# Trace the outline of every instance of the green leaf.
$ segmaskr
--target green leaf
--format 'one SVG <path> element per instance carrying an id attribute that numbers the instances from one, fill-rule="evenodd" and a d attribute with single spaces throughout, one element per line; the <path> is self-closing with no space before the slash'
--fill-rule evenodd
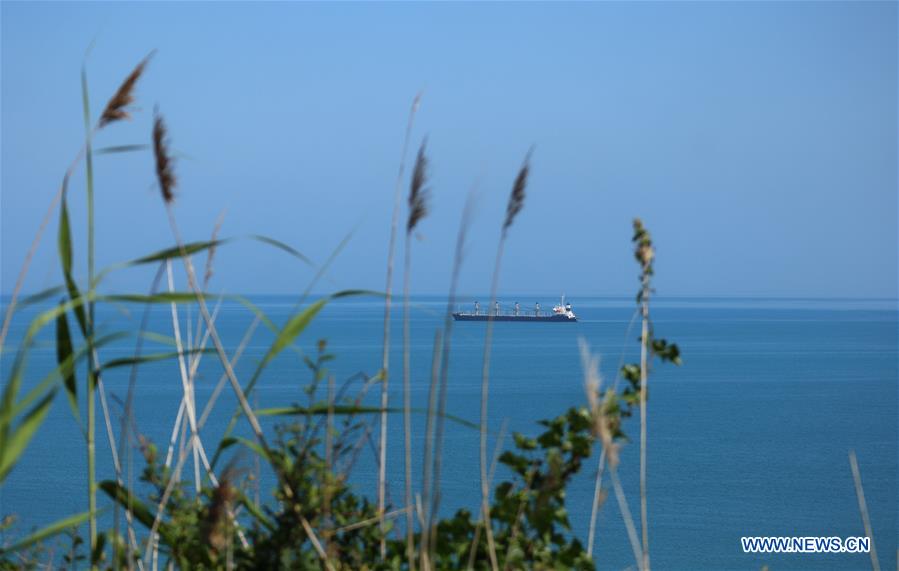
<path id="1" fill-rule="evenodd" d="M 249 499 L 245 494 L 241 493 L 238 502 L 239 504 L 244 506 L 253 517 L 270 532 L 274 532 L 276 528 L 269 518 L 264 513 L 262 509 L 254 502 Z"/>
<path id="2" fill-rule="evenodd" d="M 98 296 L 97 300 L 103 301 L 120 302 L 143 304 L 170 303 L 189 303 L 197 301 L 197 294 L 190 292 L 163 292 L 149 295 L 141 294 L 118 294 L 102 296 Z M 206 297 L 201 292 L 199 297 Z"/>
<path id="3" fill-rule="evenodd" d="M 262 459 L 270 462 L 271 459 L 267 452 L 257 443 L 242 437 L 227 437 L 222 440 L 219 447 L 223 450 L 228 448 L 236 444 L 240 444 L 252 451 L 262 458 Z"/>
<path id="4" fill-rule="evenodd" d="M 65 286 L 55 286 L 50 288 L 40 291 L 24 298 L 16 304 L 17 311 L 27 306 L 39 303 L 66 291 Z"/>
<path id="5" fill-rule="evenodd" d="M 37 384 L 16 404 L 11 413 L 12 417 L 21 413 L 23 409 L 27 407 L 48 389 L 49 385 L 56 381 L 62 374 L 63 367 L 74 367 L 87 355 L 88 347 L 86 343 L 67 358 L 65 362 L 58 365 L 54 370 L 49 373 Z M 123 332 L 116 332 L 97 338 L 93 344 L 93 348 L 99 348 L 111 342 L 121 339 L 129 337 L 129 333 Z"/>
<path id="6" fill-rule="evenodd" d="M 292 247 L 278 240 L 262 235 L 252 235 L 248 238 L 271 245 L 284 251 L 306 263 L 309 265 L 314 265 L 309 258 L 304 255 Z"/>
<path id="7" fill-rule="evenodd" d="M 96 155 L 113 154 L 148 150 L 151 146 L 147 144 L 132 144 L 126 145 L 108 146 L 93 150 Z"/>
<path id="8" fill-rule="evenodd" d="M 43 528 L 10 546 L 5 548 L 0 548 L 0 553 L 9 553 L 19 551 L 44 540 L 67 530 L 78 526 L 89 519 L 90 512 L 83 512 L 57 521 Z"/>
<path id="9" fill-rule="evenodd" d="M 328 301 L 328 298 L 324 298 L 311 304 L 301 312 L 293 316 L 284 326 L 278 335 L 260 364 L 260 368 L 264 367 L 300 334 L 323 308 Z"/>
<path id="10" fill-rule="evenodd" d="M 63 383 L 68 399 L 69 404 L 75 418 L 80 423 L 80 418 L 77 399 L 77 387 L 74 364 L 74 354 L 68 322 L 67 314 L 64 312 L 58 315 L 56 321 L 56 348 L 58 368 L 63 379 Z"/>
<path id="11" fill-rule="evenodd" d="M 3 440 L 0 444 L 0 483 L 3 482 L 22 454 L 44 420 L 55 395 L 55 390 L 50 392 L 31 410 L 19 424 L 18 428 L 7 438 L 5 434 Z"/>
<path id="12" fill-rule="evenodd" d="M 99 483 L 98 487 L 106 493 L 112 500 L 116 502 L 124 508 L 130 510 L 135 519 L 149 529 L 151 529 L 155 520 L 155 514 L 135 495 L 126 488 L 113 481 L 107 480 Z M 167 545 L 171 546 L 174 542 L 174 536 L 168 524 L 161 522 L 158 528 L 159 535 Z"/>
<path id="13" fill-rule="evenodd" d="M 150 354 L 130 357 L 119 358 L 108 361 L 101 366 L 101 370 L 137 365 L 149 362 L 161 361 L 179 357 L 180 356 L 186 356 L 200 353 L 207 354 L 211 354 L 215 353 L 215 349 L 209 348 L 202 349 L 198 348 L 194 348 L 180 352 L 176 351 Z"/>
<path id="14" fill-rule="evenodd" d="M 232 239 L 220 239 L 216 240 L 196 242 L 183 244 L 183 249 L 177 245 L 131 261 L 124 264 L 127 267 L 146 264 L 181 257 L 185 255 L 189 256 L 226 243 Z"/>
<path id="15" fill-rule="evenodd" d="M 82 296 L 72 275 L 72 259 L 73 259 L 71 234 L 66 195 L 66 191 L 64 189 L 61 201 L 60 212 L 60 219 L 58 233 L 58 254 L 70 300 L 74 301 Z M 83 305 L 78 305 L 72 307 L 83 335 L 87 336 L 86 316 Z"/>
<path id="16" fill-rule="evenodd" d="M 258 417 L 277 416 L 327 415 L 330 407 L 324 403 L 306 407 L 278 407 L 254 410 L 254 412 Z M 389 407 L 385 409 L 375 406 L 334 405 L 333 410 L 333 415 L 378 414 L 383 410 L 389 413 L 401 413 L 404 409 L 400 407 Z M 479 424 L 464 419 L 455 415 L 443 414 L 443 418 L 469 428 L 480 430 Z M 411 408 L 410 412 L 418 414 L 427 414 L 427 408 Z M 433 411 L 434 416 L 440 416 L 439 412 Z"/>

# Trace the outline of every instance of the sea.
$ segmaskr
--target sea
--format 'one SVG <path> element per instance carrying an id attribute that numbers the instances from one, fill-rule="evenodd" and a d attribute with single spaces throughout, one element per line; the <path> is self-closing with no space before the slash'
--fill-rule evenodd
<path id="1" fill-rule="evenodd" d="M 651 561 L 655 569 L 871 569 L 869 554 L 746 554 L 741 547 L 741 536 L 865 536 L 849 455 L 856 454 L 880 566 L 889 570 L 897 567 L 897 445 L 899 438 L 896 299 L 658 298 L 652 300 L 651 315 L 655 335 L 681 347 L 682 366 L 656 362 L 651 369 L 648 409 L 648 511 Z M 621 364 L 639 359 L 639 326 L 633 297 L 570 297 L 578 323 L 495 323 L 489 389 L 490 454 L 505 426 L 502 448 L 512 448 L 511 431 L 533 436 L 541 432 L 539 422 L 586 403 L 579 339 L 598 355 L 603 385 L 612 387 Z M 352 398 L 367 390 L 361 402 L 377 407 L 381 385 L 366 383 L 382 366 L 384 298 L 360 296 L 331 300 L 300 335 L 266 367 L 250 400 L 257 409 L 307 404 L 312 374 L 301 356 L 315 357 L 321 339 L 334 358 L 325 365 L 338 393 Z M 86 457 L 83 433 L 61 391 L 32 443 L 0 489 L 0 516 L 16 515 L 15 525 L 2 533 L 6 544 L 28 532 L 86 508 Z M 479 417 L 485 322 L 453 322 L 446 408 L 455 420 L 447 420 L 443 461 L 441 516 L 464 507 L 476 512 L 480 493 L 477 421 Z M 420 486 L 428 394 L 435 332 L 443 327 L 448 300 L 434 296 L 414 296 L 410 301 L 414 480 Z M 171 437 L 182 393 L 178 361 L 172 359 L 141 365 L 135 379 L 134 427 L 164 451 Z M 599 569 L 636 568 L 619 504 L 610 493 L 598 514 L 594 552 Z M 133 355 L 145 306 L 112 302 L 98 307 L 96 321 L 102 332 L 131 331 L 132 336 L 101 348 L 102 363 Z M 599 454 L 595 453 L 572 482 L 565 498 L 573 535 L 586 544 Z M 209 305 L 227 353 L 232 356 L 256 315 L 242 299 L 227 298 Z M 619 472 L 627 504 L 639 527 L 639 419 L 636 415 L 623 426 L 632 439 L 623 445 Z M 388 415 L 387 479 L 390 504 L 400 506 L 403 498 L 403 415 Z M 358 493 L 376 497 L 378 415 L 368 415 L 373 439 L 363 443 L 350 478 Z M 53 323 L 38 336 L 27 360 L 23 394 L 56 365 Z M 402 302 L 392 308 L 389 384 L 390 407 L 402 406 Z M 102 376 L 114 429 L 118 437 L 131 368 L 109 368 Z M 263 323 L 250 338 L 234 371 L 244 384 L 272 345 L 275 335 Z M 226 385 L 201 434 L 206 448 L 212 452 L 237 404 L 230 387 Z M 21 309 L 14 320 L 1 361 L 5 386 L 16 350 L 31 320 L 52 306 L 43 303 Z M 297 312 L 298 300 L 295 296 L 251 296 L 249 301 L 278 328 Z M 215 354 L 202 355 L 195 387 L 198 406 L 205 406 L 223 374 Z M 147 311 L 145 331 L 173 336 L 171 307 L 157 304 Z M 99 480 L 114 478 L 106 429 L 98 412 L 97 447 Z M 533 294 L 500 295 L 502 306 L 550 307 L 557 300 Z M 179 308 L 182 341 L 197 345 L 198 309 Z M 144 338 L 143 354 L 173 351 L 156 336 Z M 489 295 L 458 298 L 458 306 L 469 310 L 477 298 L 485 308 Z M 82 425 L 84 421 L 84 365 L 78 368 Z M 271 477 L 263 474 L 261 501 L 270 501 Z M 242 453 L 234 460 L 252 470 L 253 454 Z M 192 481 L 195 468 L 189 458 L 183 476 Z M 243 418 L 237 433 L 251 435 Z M 327 387 L 322 383 L 316 397 L 325 400 Z M 129 457 L 140 471 L 140 454 Z M 111 505 L 100 492 L 100 507 Z M 500 468 L 496 480 L 510 476 Z"/>

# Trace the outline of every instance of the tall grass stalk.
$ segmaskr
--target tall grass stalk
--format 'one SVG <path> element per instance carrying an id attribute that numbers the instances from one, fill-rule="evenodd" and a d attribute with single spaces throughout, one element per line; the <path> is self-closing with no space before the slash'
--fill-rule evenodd
<path id="1" fill-rule="evenodd" d="M 430 548 L 431 538 L 430 530 L 431 526 L 430 503 L 432 469 L 433 469 L 432 459 L 434 442 L 433 437 L 435 414 L 437 406 L 437 389 L 441 359 L 441 352 L 440 352 L 442 333 L 440 329 L 436 329 L 434 338 L 426 423 L 423 462 L 422 495 L 420 499 L 419 514 L 421 529 L 421 545 L 420 549 L 421 565 L 423 571 L 429 571 L 431 558 Z"/>
<path id="2" fill-rule="evenodd" d="M 425 155 L 426 141 L 423 141 L 419 150 L 413 172 L 408 200 L 409 212 L 406 226 L 404 250 L 404 274 L 403 295 L 404 303 L 403 326 L 403 396 L 405 484 L 406 533 L 407 557 L 411 571 L 415 570 L 414 537 L 414 515 L 412 511 L 412 458 L 411 435 L 412 431 L 411 410 L 410 303 L 411 246 L 413 233 L 418 224 L 428 214 L 428 203 L 427 174 L 428 162 Z"/>
<path id="3" fill-rule="evenodd" d="M 435 338 L 434 354 L 432 358 L 431 384 L 429 394 L 428 414 L 425 441 L 423 493 L 420 512 L 422 531 L 422 547 L 423 553 L 430 543 L 432 520 L 439 508 L 440 496 L 440 478 L 442 463 L 442 451 L 448 377 L 448 366 L 451 346 L 452 316 L 467 236 L 468 228 L 474 212 L 474 190 L 468 193 L 461 217 L 456 243 L 442 336 Z M 436 422 L 436 431 L 431 425 Z M 433 485 L 430 479 L 433 471 Z"/>
<path id="4" fill-rule="evenodd" d="M 594 497 L 591 512 L 588 534 L 588 542 L 587 553 L 592 558 L 594 549 L 597 524 L 598 511 L 602 502 L 602 482 L 606 461 L 606 452 L 605 448 L 601 448 L 594 485 Z M 620 378 L 620 370 L 624 363 L 626 348 L 626 343 L 630 340 L 632 329 L 637 317 L 640 313 L 639 308 L 633 315 L 624 334 L 624 339 L 613 385 L 613 391 L 617 391 Z"/>
<path id="5" fill-rule="evenodd" d="M 119 446 L 119 456 L 128 455 L 128 501 L 125 507 L 125 516 L 129 541 L 127 545 L 127 562 L 135 561 L 135 553 L 139 552 L 133 525 L 133 459 L 130 430 L 133 419 L 133 405 L 134 391 L 137 378 L 138 365 L 136 361 L 130 368 L 128 385 L 121 422 Z M 147 304 L 144 308 L 135 343 L 134 356 L 139 358 L 143 351 L 144 332 L 147 328 L 151 305 Z M 153 296 L 157 292 L 158 284 L 163 274 L 164 264 L 160 264 L 149 289 L 149 295 Z M 118 536 L 119 522 L 119 504 L 114 502 L 114 533 Z M 119 559 L 115 550 L 117 546 L 114 550 L 114 568 L 119 569 Z M 138 558 L 138 567 L 143 571 L 143 561 Z"/>
<path id="6" fill-rule="evenodd" d="M 391 297 L 396 237 L 400 211 L 402 181 L 410 136 L 414 122 L 414 118 L 419 106 L 421 94 L 419 92 L 414 98 L 408 117 L 395 187 L 394 205 L 392 214 L 386 273 L 385 306 L 383 328 L 383 341 L 381 375 L 381 409 L 378 466 L 379 466 L 377 494 L 379 521 L 379 526 L 382 536 L 379 547 L 381 558 L 386 557 L 385 526 L 384 516 L 385 510 L 386 488 L 386 462 L 388 409 L 389 359 L 390 337 Z"/>
<path id="7" fill-rule="evenodd" d="M 127 106 L 133 102 L 133 90 L 148 61 L 145 57 L 125 80 L 107 104 L 96 126 L 92 126 L 86 68 L 82 65 L 81 74 L 82 104 L 85 133 L 84 154 L 86 175 L 88 302 L 85 329 L 85 339 L 88 354 L 87 365 L 87 468 L 89 524 L 89 543 L 91 555 L 90 569 L 97 569 L 95 558 L 97 544 L 96 493 L 96 452 L 95 433 L 96 429 L 95 390 L 99 388 L 102 409 L 118 480 L 122 479 L 110 417 L 100 374 L 99 360 L 93 343 L 95 327 L 95 303 L 94 298 L 95 278 L 95 234 L 93 156 L 92 140 L 96 131 L 113 122 L 128 118 Z"/>
<path id="8" fill-rule="evenodd" d="M 649 235 L 640 219 L 635 219 L 633 223 L 634 231 L 635 257 L 642 267 L 640 276 L 641 288 L 637 298 L 640 304 L 642 323 L 641 333 L 640 378 L 640 489 L 643 565 L 643 571 L 650 571 L 648 525 L 647 468 L 647 409 L 648 387 L 648 363 L 650 348 L 649 300 L 651 293 L 650 281 L 653 271 L 654 249 Z"/>
<path id="9" fill-rule="evenodd" d="M 613 440 L 604 411 L 605 404 L 601 397 L 602 380 L 599 374 L 599 358 L 592 355 L 585 340 L 581 339 L 579 343 L 584 377 L 584 386 L 593 421 L 593 432 L 602 445 L 602 453 L 607 459 L 610 478 L 635 559 L 638 571 L 645 571 L 643 566 L 645 559 L 642 553 L 640 542 L 624 491 L 619 479 L 617 468 L 619 461 L 618 446 Z"/>
<path id="10" fill-rule="evenodd" d="M 182 343 L 180 322 L 176 304 L 172 302 L 170 307 L 173 331 L 178 355 L 178 365 L 182 383 L 183 399 L 191 433 L 191 451 L 193 455 L 195 491 L 199 494 L 201 490 L 201 483 L 199 454 L 195 443 L 199 437 L 197 429 L 196 409 L 191 382 L 189 378 L 184 356 L 184 348 Z M 171 265 L 171 260 L 166 260 L 166 270 L 169 293 L 174 293 L 174 283 Z"/>
<path id="11" fill-rule="evenodd" d="M 492 569 L 496 571 L 498 566 L 490 516 L 487 441 L 487 436 L 489 389 L 489 372 L 494 316 L 500 270 L 505 246 L 509 230 L 523 206 L 529 171 L 531 151 L 529 151 L 515 181 L 507 204 L 506 215 L 503 223 L 495 261 L 490 293 L 490 305 L 488 309 L 488 318 L 485 335 L 482 375 L 480 418 L 480 458 L 482 509 Z"/>
<path id="12" fill-rule="evenodd" d="M 495 473 L 502 450 L 502 446 L 508 426 L 508 419 L 506 418 L 502 423 L 494 447 L 493 458 L 488 476 L 491 484 L 495 476 Z M 473 569 L 474 565 L 481 532 L 484 527 L 484 523 L 483 514 L 481 514 L 482 519 L 476 527 L 473 540 L 469 551 L 468 570 Z M 513 542 L 509 541 L 509 549 L 511 550 Z M 516 526 L 520 518 L 520 517 L 516 519 Z M 507 552 L 506 560 L 510 559 Z"/>
<path id="13" fill-rule="evenodd" d="M 99 371 L 92 340 L 93 339 L 95 308 L 93 299 L 94 277 L 94 214 L 92 144 L 93 129 L 91 127 L 89 98 L 87 84 L 86 70 L 82 66 L 81 79 L 84 124 L 85 128 L 85 161 L 86 179 L 87 225 L 88 302 L 88 307 L 85 333 L 88 353 L 87 368 L 87 447 L 87 469 L 89 524 L 89 546 L 93 555 L 97 544 L 96 493 L 95 414 L 95 404 L 96 375 Z M 92 556 L 90 566 L 92 570 L 98 568 Z"/>
<path id="14" fill-rule="evenodd" d="M 645 296 L 642 302 L 642 320 L 640 370 L 641 378 L 640 405 L 640 482 L 641 516 L 643 558 L 643 571 L 649 571 L 650 567 L 649 560 L 648 515 L 647 480 L 647 400 L 648 379 L 647 368 L 649 334 L 648 320 L 649 318 L 648 298 L 649 293 L 648 280 L 644 280 L 644 292 Z"/>
<path id="15" fill-rule="evenodd" d="M 875 545 L 873 532 L 870 520 L 859 468 L 855 451 L 850 449 L 849 454 L 849 460 L 854 482 L 861 517 L 866 535 L 870 541 L 870 549 L 869 553 L 873 571 L 880 571 L 880 566 Z M 899 567 L 899 560 L 897 560 L 897 567 Z"/>

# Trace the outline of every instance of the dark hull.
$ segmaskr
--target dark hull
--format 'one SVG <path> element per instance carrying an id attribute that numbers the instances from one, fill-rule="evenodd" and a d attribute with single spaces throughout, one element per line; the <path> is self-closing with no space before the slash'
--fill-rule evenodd
<path id="1" fill-rule="evenodd" d="M 542 315 L 538 316 L 532 315 L 500 315 L 496 316 L 480 315 L 465 313 L 452 313 L 454 320 L 459 321 L 487 321 L 491 319 L 496 322 L 504 321 L 525 322 L 544 322 L 573 323 L 578 320 L 575 318 L 569 318 L 563 315 Z"/>

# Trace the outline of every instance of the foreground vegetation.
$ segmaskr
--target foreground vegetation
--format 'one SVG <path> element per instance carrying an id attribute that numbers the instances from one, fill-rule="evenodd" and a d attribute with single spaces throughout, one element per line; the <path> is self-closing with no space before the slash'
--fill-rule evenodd
<path id="1" fill-rule="evenodd" d="M 334 357 L 321 340 L 314 355 L 302 357 L 308 368 L 307 405 L 262 411 L 250 405 L 255 385 L 274 358 L 289 348 L 330 300 L 363 293 L 349 290 L 310 302 L 305 294 L 284 326 L 278 327 L 248 301 L 242 300 L 255 318 L 236 353 L 228 354 L 218 334 L 208 288 L 217 251 L 229 242 L 214 235 L 208 242 L 183 242 L 174 207 L 177 182 L 164 119 L 157 113 L 149 144 L 94 148 L 95 136 L 128 118 L 136 87 L 150 60 L 143 60 L 125 80 L 96 120 L 91 116 L 86 75 L 82 73 L 86 137 L 49 208 L 46 220 L 58 215 L 57 240 L 62 285 L 21 300 L 19 294 L 31 256 L 40 243 L 45 223 L 35 238 L 4 318 L 0 342 L 7 357 L 6 338 L 14 312 L 30 304 L 62 296 L 58 305 L 39 314 L 18 342 L 0 405 L 0 483 L 5 481 L 28 446 L 40 445 L 40 428 L 54 399 L 65 398 L 84 435 L 86 510 L 1 547 L 0 568 L 51 566 L 126 569 L 311 568 L 340 569 L 593 569 L 596 514 L 610 485 L 624 517 L 637 569 L 650 569 L 646 482 L 647 388 L 653 361 L 681 363 L 678 346 L 656 336 L 650 319 L 654 250 L 650 235 L 640 220 L 634 220 L 633 244 L 639 282 L 634 319 L 640 324 L 640 362 L 624 364 L 614 382 L 601 382 L 596 358 L 582 342 L 585 395 L 583 403 L 540 423 L 543 431 L 536 439 L 514 433 L 511 449 L 487 450 L 490 357 L 492 322 L 488 322 L 482 373 L 480 466 L 481 496 L 477 514 L 461 508 L 450 518 L 439 517 L 452 321 L 450 317 L 465 241 L 469 209 L 462 215 L 445 324 L 435 335 L 423 466 L 412 466 L 408 302 L 412 233 L 429 213 L 428 156 L 422 142 L 408 181 L 403 298 L 391 292 L 395 240 L 400 227 L 405 154 L 419 99 L 412 104 L 396 187 L 385 300 L 384 353 L 376 374 L 354 395 L 337 392 L 326 365 Z M 159 189 L 174 241 L 173 247 L 98 272 L 94 266 L 93 156 L 99 153 L 139 152 L 152 150 Z M 177 363 L 183 396 L 167 453 L 132 429 L 135 373 L 143 364 L 163 359 Z M 148 331 L 102 332 L 94 329 L 97 306 L 120 302 L 171 307 L 173 351 L 148 355 L 141 350 Z M 594 502 L 586 546 L 571 527 L 565 502 L 567 485 L 597 451 Z M 73 224 L 68 215 L 69 182 L 82 165 L 85 172 L 86 282 L 74 279 Z M 632 416 L 640 451 L 640 521 L 634 522 L 618 476 L 619 454 Z M 400 414 L 404 424 L 405 479 L 403 501 L 390 506 L 386 497 L 387 421 Z M 402 407 L 388 401 L 391 302 L 401 298 L 405 311 Z M 491 294 L 496 296 L 505 241 L 525 203 L 530 167 L 530 151 L 514 180 L 501 230 Z M 149 294 L 100 294 L 97 289 L 110 272 L 146 265 L 159 266 Z M 40 332 L 54 327 L 57 366 L 25 392 L 28 356 Z M 377 453 L 379 474 L 377 490 L 356 490 L 348 483 L 354 464 L 376 425 L 379 431 Z M 275 339 L 249 379 L 238 379 L 234 369 L 247 341 L 260 324 L 273 332 Z M 231 390 L 240 404 L 222 437 L 211 447 L 201 431 L 215 406 L 220 390 Z M 111 418 L 102 374 L 114 367 L 128 367 L 132 374 L 121 419 Z M 223 374 L 213 397 L 201 406 L 195 399 L 196 372 L 202 358 L 217 359 Z M 260 475 L 240 465 L 236 449 L 256 457 L 276 484 L 268 499 L 252 496 Z M 97 482 L 96 450 L 98 424 L 101 443 L 110 447 L 116 479 Z M 137 341 L 131 357 L 103 360 L 103 349 L 129 335 Z M 143 462 L 139 487 L 126 486 L 126 451 L 136 451 Z M 181 338 L 186 307 L 199 314 L 197 335 Z M 307 261 L 297 250 L 272 238 L 258 236 L 251 238 Z M 380 387 L 380 407 L 361 405 L 367 390 Z M 174 290 L 175 265 L 180 262 L 187 291 Z M 259 417 L 277 416 L 274 430 L 264 431 Z M 237 423 L 245 423 L 254 437 L 245 439 L 235 432 Z M 422 488 L 413 490 L 412 470 L 422 470 Z M 202 275 L 193 264 L 201 255 L 207 259 Z M 494 482 L 498 463 L 509 478 Z M 101 508 L 111 510 L 112 518 L 98 518 Z M 327 271 L 328 262 L 318 268 L 318 277 Z M 159 291 L 164 276 L 169 289 Z"/>

